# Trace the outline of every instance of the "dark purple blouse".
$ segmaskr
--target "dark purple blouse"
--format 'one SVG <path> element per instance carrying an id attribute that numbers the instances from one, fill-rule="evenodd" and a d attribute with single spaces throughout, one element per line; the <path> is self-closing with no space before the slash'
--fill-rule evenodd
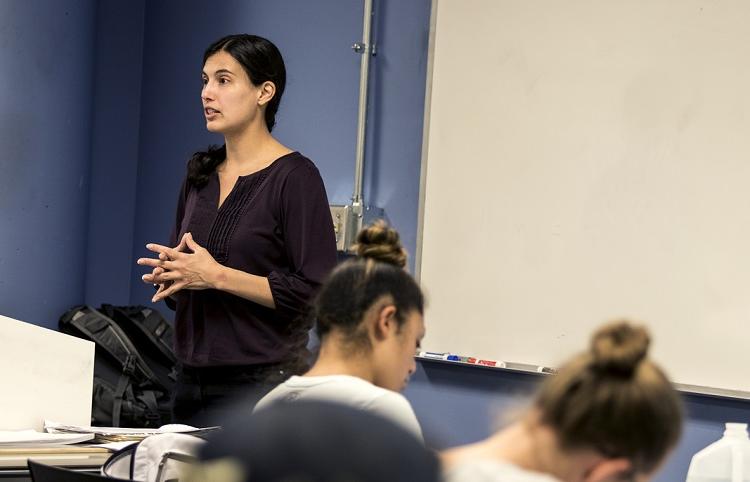
<path id="1" fill-rule="evenodd" d="M 336 263 L 335 235 L 323 181 L 315 165 L 300 153 L 294 152 L 281 157 L 264 169 L 247 176 L 241 176 L 221 207 L 217 209 L 220 189 L 218 175 L 214 172 L 205 186 L 195 188 L 184 182 L 178 204 L 175 229 L 170 237 L 173 247 L 186 231 L 222 265 L 268 278 L 276 309 L 272 309 L 220 290 L 182 290 L 172 297 L 176 300 L 175 331 L 175 348 L 178 359 L 189 366 L 248 365 L 288 361 L 307 341 L 308 324 L 303 321 L 308 302 Z"/>

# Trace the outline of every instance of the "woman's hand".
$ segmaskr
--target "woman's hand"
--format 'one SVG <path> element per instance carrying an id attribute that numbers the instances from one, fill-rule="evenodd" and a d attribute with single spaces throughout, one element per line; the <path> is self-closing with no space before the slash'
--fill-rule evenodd
<path id="1" fill-rule="evenodd" d="M 186 233 L 177 247 L 173 248 L 151 243 L 146 245 L 147 249 L 158 254 L 158 258 L 141 258 L 136 262 L 140 265 L 150 266 L 154 268 L 151 274 L 143 276 L 144 281 L 161 285 L 151 301 L 157 302 L 183 289 L 192 289 L 196 290 L 214 288 L 223 268 L 220 264 L 216 262 L 207 250 L 196 243 L 190 233 Z"/>
<path id="2" fill-rule="evenodd" d="M 150 274 L 145 274 L 141 277 L 144 283 L 151 284 L 155 286 L 159 286 L 159 290 L 162 290 L 172 284 L 172 282 L 161 279 L 160 275 L 166 271 L 161 267 L 155 267 Z M 173 249 L 181 252 L 186 250 L 186 244 L 184 238 L 180 242 L 180 244 Z M 163 261 L 167 261 L 168 259 L 166 254 L 160 253 L 158 258 Z"/>
<path id="3" fill-rule="evenodd" d="M 157 296 L 159 294 L 171 286 L 173 282 L 161 279 L 161 274 L 165 273 L 165 270 L 161 267 L 155 267 L 150 274 L 144 274 L 141 279 L 146 283 L 153 284 L 153 286 L 158 288 L 156 292 Z M 183 235 L 183 238 L 178 245 L 174 249 L 181 252 L 186 250 L 186 243 Z M 167 261 L 168 259 L 166 254 L 160 252 L 158 258 L 163 261 Z"/>

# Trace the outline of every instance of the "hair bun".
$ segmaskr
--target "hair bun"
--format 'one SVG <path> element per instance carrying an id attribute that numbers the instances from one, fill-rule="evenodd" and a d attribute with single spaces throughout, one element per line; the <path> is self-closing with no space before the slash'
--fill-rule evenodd
<path id="1" fill-rule="evenodd" d="M 591 350 L 593 367 L 603 373 L 625 376 L 631 376 L 642 360 L 646 357 L 650 342 L 649 332 L 643 326 L 637 326 L 625 321 L 619 321 L 605 325 L 594 333 L 591 342 Z"/>
<path id="2" fill-rule="evenodd" d="M 369 259 L 394 265 L 402 268 L 406 266 L 407 254 L 401 243 L 398 232 L 381 219 L 364 228 L 358 233 L 357 242 L 353 249 L 357 256 L 364 259 Z"/>

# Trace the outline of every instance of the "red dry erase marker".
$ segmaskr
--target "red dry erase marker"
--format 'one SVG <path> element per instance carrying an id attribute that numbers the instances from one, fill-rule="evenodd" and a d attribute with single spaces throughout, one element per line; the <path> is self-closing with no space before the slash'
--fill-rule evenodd
<path id="1" fill-rule="evenodd" d="M 479 360 L 475 363 L 477 364 L 487 366 L 491 366 L 493 367 L 497 365 L 497 362 L 493 360 Z"/>

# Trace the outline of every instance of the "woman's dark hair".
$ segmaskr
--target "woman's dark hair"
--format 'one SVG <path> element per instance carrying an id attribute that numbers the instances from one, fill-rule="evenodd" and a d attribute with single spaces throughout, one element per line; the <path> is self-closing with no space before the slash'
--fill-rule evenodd
<path id="1" fill-rule="evenodd" d="M 258 36 L 246 34 L 236 34 L 224 37 L 211 44 L 203 54 L 203 64 L 213 55 L 221 51 L 227 52 L 242 66 L 253 85 L 258 86 L 268 81 L 272 82 L 276 88 L 274 96 L 266 105 L 265 112 L 265 122 L 270 133 L 275 125 L 275 119 L 285 87 L 286 79 L 286 72 L 284 63 L 281 53 L 273 43 L 266 39 Z M 209 176 L 226 157 L 226 147 L 209 146 L 208 150 L 196 152 L 188 162 L 188 179 L 193 185 L 200 186 L 206 183 Z"/>
<path id="2" fill-rule="evenodd" d="M 355 250 L 357 257 L 341 264 L 333 271 L 317 295 L 313 308 L 313 315 L 317 322 L 317 333 L 322 340 L 334 329 L 343 333 L 348 341 L 360 345 L 368 343 L 367 334 L 360 325 L 367 310 L 380 300 L 386 298 L 396 306 L 396 319 L 400 326 L 405 322 L 407 314 L 416 311 L 423 315 L 424 307 L 424 298 L 420 288 L 410 274 L 403 269 L 406 263 L 406 253 L 400 242 L 398 233 L 382 221 L 380 221 L 363 229 L 358 235 Z"/>
<path id="3" fill-rule="evenodd" d="M 535 403 L 543 423 L 554 429 L 558 436 L 562 447 L 568 449 L 586 448 L 598 451 L 601 455 L 612 458 L 624 457 L 631 461 L 634 473 L 651 473 L 680 438 L 683 414 L 681 400 L 664 372 L 647 357 L 650 338 L 645 328 L 621 321 L 605 325 L 593 334 L 589 350 L 575 357 L 542 384 Z"/>

